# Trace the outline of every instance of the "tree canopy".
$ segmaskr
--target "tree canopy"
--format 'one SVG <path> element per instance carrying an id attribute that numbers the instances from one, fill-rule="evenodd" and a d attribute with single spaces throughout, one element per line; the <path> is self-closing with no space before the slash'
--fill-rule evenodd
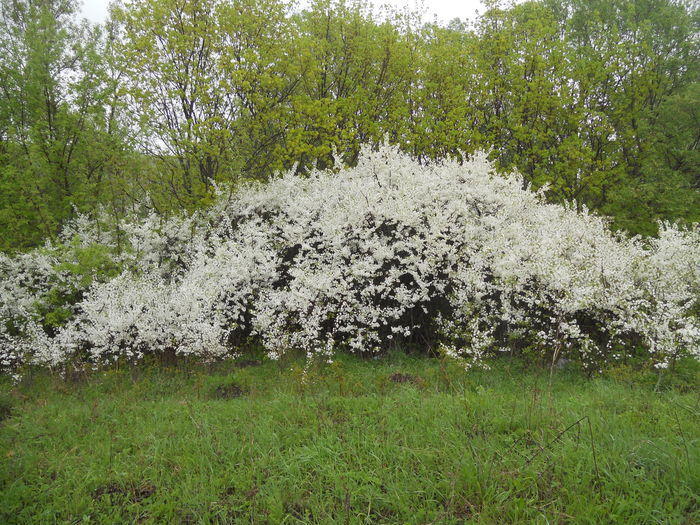
<path id="1" fill-rule="evenodd" d="M 539 0 L 510 5 L 487 1 L 487 9 L 475 22 L 424 23 L 416 13 L 376 11 L 365 0 L 314 0 L 301 10 L 283 0 L 129 0 L 114 5 L 107 23 L 95 26 L 80 20 L 75 0 L 0 0 L 0 180 L 0 250 L 21 251 L 54 237 L 75 214 L 105 210 L 116 224 L 132 209 L 152 210 L 165 215 L 178 210 L 192 210 L 211 201 L 216 186 L 251 180 L 265 181 L 277 171 L 294 167 L 300 176 L 314 168 L 353 166 L 362 145 L 395 144 L 424 164 L 451 158 L 465 161 L 484 149 L 500 171 L 518 170 L 535 189 L 544 187 L 551 202 L 573 202 L 612 217 L 614 225 L 631 233 L 656 234 L 658 220 L 700 221 L 700 15 L 696 5 L 679 0 Z"/>

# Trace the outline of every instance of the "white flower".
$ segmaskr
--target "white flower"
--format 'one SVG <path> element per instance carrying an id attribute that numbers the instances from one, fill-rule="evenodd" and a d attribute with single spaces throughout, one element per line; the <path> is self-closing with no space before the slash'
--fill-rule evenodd
<path id="1" fill-rule="evenodd" d="M 120 225 L 119 235 L 81 216 L 63 231 L 65 243 L 76 237 L 83 246 L 98 242 L 112 248 L 114 260 L 126 270 L 119 277 L 84 290 L 71 276 L 57 269 L 63 252 L 52 246 L 14 257 L 0 256 L 0 367 L 11 369 L 24 361 L 57 365 L 79 350 L 88 352 L 95 362 L 122 356 L 133 358 L 168 349 L 206 359 L 230 354 L 238 343 L 256 337 L 274 359 L 293 347 L 329 360 L 334 350 L 371 353 L 396 337 L 422 342 L 437 329 L 446 355 L 477 362 L 506 345 L 508 336 L 539 345 L 543 352 L 576 350 L 589 365 L 617 356 L 617 348 L 635 345 L 633 335 L 642 339 L 660 366 L 683 353 L 700 356 L 700 326 L 692 311 L 700 295 L 700 229 L 663 224 L 657 240 L 626 239 L 610 232 L 604 218 L 544 202 L 541 194 L 524 189 L 519 175 L 497 176 L 483 154 L 461 165 L 450 161 L 425 167 L 387 146 L 375 152 L 364 149 L 357 166 L 337 173 L 314 172 L 304 179 L 288 172 L 265 185 L 251 184 L 229 197 L 222 194 L 210 209 L 191 215 L 165 219 L 152 214 L 135 215 Z M 40 326 L 40 310 L 48 292 L 57 286 L 78 287 L 83 297 L 70 307 L 74 316 L 53 333 Z"/>

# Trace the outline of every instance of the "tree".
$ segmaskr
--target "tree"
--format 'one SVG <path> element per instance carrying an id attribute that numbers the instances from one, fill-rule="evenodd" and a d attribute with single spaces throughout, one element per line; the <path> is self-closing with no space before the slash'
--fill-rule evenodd
<path id="1" fill-rule="evenodd" d="M 298 44 L 304 51 L 304 56 L 307 61 L 297 93 L 292 100 L 291 124 L 287 135 L 285 165 L 299 162 L 298 169 L 332 166 L 338 160 L 342 163 L 354 164 L 362 143 L 379 144 L 387 135 L 392 142 L 400 142 L 407 113 L 407 95 L 415 79 L 415 68 L 410 47 L 413 36 L 409 30 L 411 20 L 389 10 L 384 20 L 378 19 L 364 1 L 346 2 L 342 0 L 319 0 L 314 2 L 295 19 L 299 34 Z M 335 149 L 341 158 L 335 159 L 331 156 Z"/>
<path id="2" fill-rule="evenodd" d="M 74 207 L 94 206 L 102 183 L 99 137 L 105 130 L 105 101 L 108 94 L 104 80 L 100 55 L 102 43 L 100 29 L 77 21 L 77 4 L 71 0 L 3 0 L 0 4 L 0 45 L 4 59 L 0 67 L 0 113 L 2 136 L 0 178 L 0 226 L 7 234 L 0 243 L 0 249 L 18 249 L 37 244 L 44 238 L 53 236 L 63 221 L 72 215 Z"/>
<path id="3" fill-rule="evenodd" d="M 596 163 L 610 176 L 599 184 L 596 192 L 587 196 L 589 204 L 615 217 L 617 225 L 638 233 L 655 233 L 655 218 L 675 218 L 690 217 L 697 202 L 697 195 L 687 174 L 683 175 L 663 151 L 675 141 L 668 135 L 669 118 L 674 119 L 672 107 L 682 99 L 694 94 L 689 84 L 697 82 L 700 59 L 697 6 L 674 0 L 636 0 L 595 1 L 568 0 L 547 3 L 560 15 L 566 42 L 570 46 L 577 69 L 574 80 L 587 83 L 585 105 L 591 122 L 597 125 L 587 127 L 585 138 L 587 147 L 594 151 Z M 678 136 L 693 135 L 693 119 L 678 118 L 673 125 Z M 696 148 L 692 139 L 685 142 L 685 147 Z"/>
<path id="4" fill-rule="evenodd" d="M 217 67 L 218 31 L 215 18 L 216 0 L 197 2 L 178 0 L 136 0 L 116 9 L 113 14 L 122 31 L 119 53 L 120 67 L 124 73 L 123 87 L 130 99 L 131 109 L 137 120 L 141 146 L 146 153 L 161 160 L 162 167 L 166 169 L 165 182 L 172 190 L 171 196 L 186 207 L 209 189 L 225 163 L 230 137 L 226 124 L 232 120 L 237 109 L 223 89 L 220 71 Z"/>

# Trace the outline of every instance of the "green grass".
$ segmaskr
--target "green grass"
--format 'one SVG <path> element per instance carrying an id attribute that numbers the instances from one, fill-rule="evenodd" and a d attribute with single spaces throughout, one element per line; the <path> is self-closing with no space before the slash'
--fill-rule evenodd
<path id="1" fill-rule="evenodd" d="M 209 368 L 189 366 L 175 368 L 143 367 L 94 373 L 71 383 L 40 372 L 17 386 L 4 385 L 3 396 L 14 404 L 0 425 L 0 523 L 518 523 L 700 523 L 700 402 L 696 383 L 658 393 L 645 384 L 602 377 L 589 380 L 573 371 L 556 372 L 550 383 L 548 370 L 526 369 L 518 362 L 501 360 L 489 371 L 466 371 L 434 359 L 408 357 L 400 354 L 374 360 L 343 358 L 332 365 L 304 370 L 298 362 L 254 364 L 242 369 L 226 363 Z"/>

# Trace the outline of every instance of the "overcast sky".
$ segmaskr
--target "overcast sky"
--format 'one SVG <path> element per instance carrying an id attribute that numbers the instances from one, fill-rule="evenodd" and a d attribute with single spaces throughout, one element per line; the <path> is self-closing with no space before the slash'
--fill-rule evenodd
<path id="1" fill-rule="evenodd" d="M 481 0 L 425 0 L 423 4 L 425 8 L 427 20 L 433 20 L 433 15 L 437 15 L 438 19 L 443 22 L 447 22 L 456 17 L 463 19 L 474 19 L 476 11 L 483 12 L 484 9 Z M 88 19 L 94 22 L 103 22 L 107 15 L 107 6 L 111 0 L 83 0 L 82 14 Z M 374 0 L 374 5 L 389 4 L 401 7 L 408 5 L 410 7 L 415 9 L 416 5 L 416 0 Z"/>

